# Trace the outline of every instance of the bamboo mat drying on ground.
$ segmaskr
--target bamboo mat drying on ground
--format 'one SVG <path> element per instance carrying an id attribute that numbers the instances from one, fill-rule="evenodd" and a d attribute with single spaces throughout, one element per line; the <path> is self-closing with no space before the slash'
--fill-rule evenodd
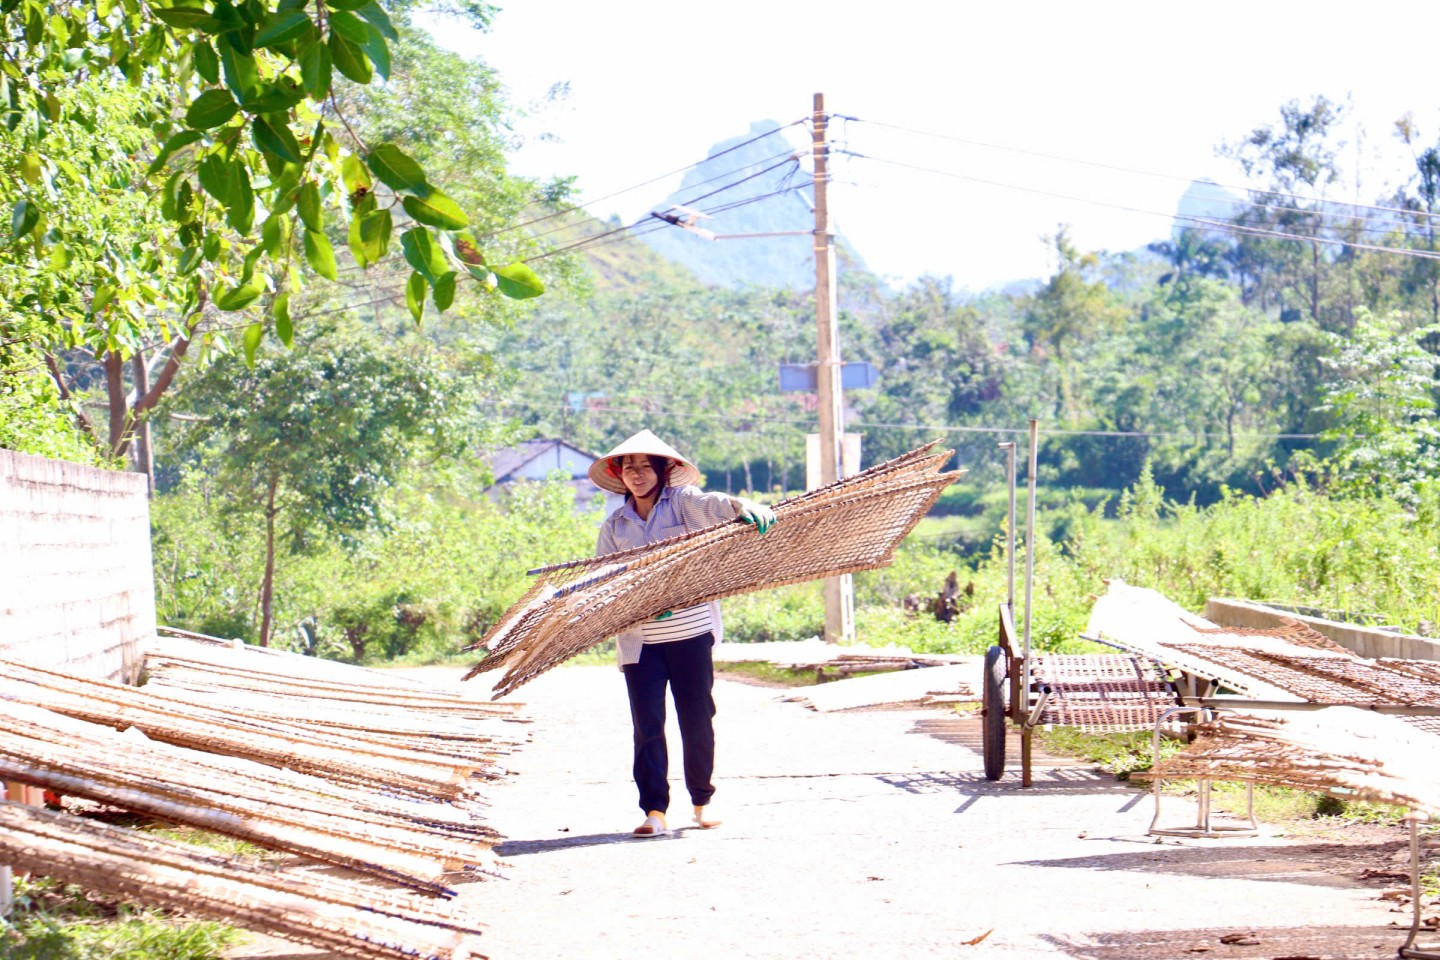
<path id="1" fill-rule="evenodd" d="M 193 703 L 199 700 L 245 714 L 289 721 L 396 749 L 416 750 L 460 759 L 481 766 L 490 765 L 522 743 L 524 720 L 515 714 L 516 704 L 469 700 L 439 688 L 430 691 L 352 684 L 347 689 L 247 672 L 248 663 L 214 663 L 214 658 L 256 660 L 226 651 L 215 652 L 187 643 L 194 651 L 174 647 L 173 641 L 145 654 L 145 693 L 158 698 Z M 377 684 L 390 678 L 376 675 Z"/>
<path id="2" fill-rule="evenodd" d="M 476 939 L 482 931 L 462 914 L 454 903 L 388 890 L 376 885 L 308 874 L 301 878 L 245 859 L 220 856 L 191 846 L 0 800 L 0 863 L 78 885 L 100 894 L 128 899 L 144 905 L 232 923 L 357 957 L 402 960 L 467 960 L 479 956 Z"/>
<path id="3" fill-rule="evenodd" d="M 421 798 L 477 799 L 479 787 L 474 774 L 499 775 L 495 769 L 417 749 L 396 748 L 261 715 L 229 710 L 212 702 L 217 698 L 197 694 L 195 703 L 151 696 L 142 690 L 0 659 L 0 698 L 29 704 L 79 719 L 120 729 L 134 726 L 152 739 L 209 752 L 245 758 L 373 790 Z"/>
<path id="4" fill-rule="evenodd" d="M 749 524 L 725 523 L 633 550 L 542 568 L 530 590 L 500 618 L 478 645 L 489 652 L 464 678 L 502 667 L 507 671 L 494 688 L 494 697 L 503 696 L 564 660 L 659 613 L 733 595 L 889 565 L 898 545 L 960 472 L 939 472 L 953 451 L 932 452 L 933 443 L 860 474 L 776 505 L 777 525 L 761 536 Z"/>
<path id="5" fill-rule="evenodd" d="M 473 820 L 467 811 L 448 803 L 399 800 L 332 784 L 324 780 L 250 762 L 150 741 L 133 729 L 124 733 L 11 701 L 5 704 L 6 722 L 0 733 L 0 778 L 126 809 L 142 815 L 235 837 L 258 845 L 314 859 L 438 895 L 452 895 L 439 877 L 471 865 L 494 872 L 492 847 L 499 839 L 494 830 Z"/>
<path id="6" fill-rule="evenodd" d="M 1399 718 L 1377 715 L 1361 709 L 1336 707 L 1319 714 L 1287 714 L 1282 717 L 1221 714 L 1217 719 L 1196 725 L 1196 738 L 1188 747 L 1146 771 L 1131 776 L 1147 779 L 1207 779 L 1273 784 L 1404 806 L 1440 819 L 1440 739 L 1397 722 Z"/>
<path id="7" fill-rule="evenodd" d="M 457 722 L 513 719 L 522 704 L 477 700 L 457 690 L 445 689 L 392 672 L 383 672 L 245 645 L 235 646 L 160 639 L 145 651 L 146 686 L 158 681 L 166 687 L 207 691 L 219 689 L 293 697 L 321 705 L 326 709 L 342 705 L 412 718 L 434 715 L 437 727 L 453 727 Z"/>
<path id="8" fill-rule="evenodd" d="M 974 690 L 974 680 L 980 676 L 980 658 L 971 657 L 969 663 L 920 668 L 833 681 L 797 689 L 782 698 L 787 701 L 798 702 L 820 712 L 831 712 L 880 705 L 915 704 L 925 705 L 977 699 Z"/>
<path id="9" fill-rule="evenodd" d="M 1217 679 L 1222 686 L 1254 698 L 1336 704 L 1388 704 L 1440 707 L 1440 663 L 1387 658 L 1379 660 L 1361 658 L 1296 620 L 1287 620 L 1275 629 L 1219 627 L 1186 611 L 1154 591 L 1111 581 L 1107 593 L 1096 601 L 1087 633 L 1197 677 Z M 1440 717 L 1403 717 L 1418 730 L 1440 735 Z"/>

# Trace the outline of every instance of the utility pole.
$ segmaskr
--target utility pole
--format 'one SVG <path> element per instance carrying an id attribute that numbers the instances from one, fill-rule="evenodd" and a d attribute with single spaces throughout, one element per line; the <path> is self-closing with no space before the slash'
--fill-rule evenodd
<path id="1" fill-rule="evenodd" d="M 843 423 L 843 404 L 837 327 L 837 289 L 835 273 L 834 239 L 830 227 L 828 209 L 828 146 L 826 140 L 828 122 L 822 92 L 814 95 L 812 121 L 815 216 L 814 245 L 816 269 L 817 358 L 817 385 L 819 405 L 820 468 L 821 484 L 826 485 L 843 478 L 844 470 L 842 451 Z M 824 609 L 824 641 L 833 643 L 854 636 L 852 576 L 846 574 L 825 579 L 823 583 Z"/>

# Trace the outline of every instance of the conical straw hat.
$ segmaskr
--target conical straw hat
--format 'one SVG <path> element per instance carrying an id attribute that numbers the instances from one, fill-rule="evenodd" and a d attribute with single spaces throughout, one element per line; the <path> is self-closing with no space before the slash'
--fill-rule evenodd
<path id="1" fill-rule="evenodd" d="M 669 459 L 672 463 L 667 482 L 668 486 L 699 485 L 702 476 L 696 466 L 649 430 L 645 429 L 626 439 L 591 465 L 588 471 L 590 479 L 598 486 L 613 493 L 624 494 L 626 489 L 619 475 L 618 466 L 613 467 L 611 462 L 632 454 L 656 455 Z"/>

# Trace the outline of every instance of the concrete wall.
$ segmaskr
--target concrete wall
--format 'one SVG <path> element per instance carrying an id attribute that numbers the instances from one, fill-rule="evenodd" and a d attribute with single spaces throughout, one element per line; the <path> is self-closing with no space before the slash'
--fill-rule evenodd
<path id="1" fill-rule="evenodd" d="M 1279 626 L 1282 617 L 1298 620 L 1337 643 L 1364 657 L 1371 658 L 1387 657 L 1420 660 L 1440 660 L 1440 640 L 1408 635 L 1309 616 L 1304 616 L 1246 601 L 1222 598 L 1213 598 L 1207 601 L 1204 617 L 1217 625 L 1266 629 Z"/>
<path id="2" fill-rule="evenodd" d="M 110 471 L 0 449 L 0 656 L 43 666 L 63 666 L 65 670 L 93 678 L 132 683 L 136 678 L 141 647 L 155 635 L 156 620 L 146 478 L 139 474 Z"/>

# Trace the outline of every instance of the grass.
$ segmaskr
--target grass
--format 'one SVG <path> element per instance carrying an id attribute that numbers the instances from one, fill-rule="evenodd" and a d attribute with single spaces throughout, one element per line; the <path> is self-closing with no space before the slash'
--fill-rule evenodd
<path id="1" fill-rule="evenodd" d="M 799 670 L 779 667 L 769 663 L 759 662 L 717 662 L 714 669 L 717 673 L 743 676 L 768 685 L 787 687 L 813 686 L 817 683 L 816 673 L 812 670 Z"/>
<path id="2" fill-rule="evenodd" d="M 242 939 L 239 931 L 214 922 L 189 920 L 137 908 L 119 901 L 95 897 L 79 887 L 44 878 L 30 879 L 16 876 L 14 883 L 14 905 L 8 918 L 0 921 L 0 960 L 220 960 L 227 948 Z"/>
<path id="3" fill-rule="evenodd" d="M 0 918 L 0 960 L 220 960 L 228 947 L 241 941 L 243 932 L 220 923 L 196 920 L 162 911 L 145 909 L 126 902 L 89 893 L 80 886 L 65 884 L 49 878 L 15 875 L 12 910 L 8 917 Z M 254 844 L 202 830 L 161 824 L 132 814 L 85 807 L 85 812 L 92 818 L 137 829 L 152 835 L 212 850 L 226 856 L 262 857 L 269 852 Z M 66 800 L 67 807 L 75 807 L 80 801 Z"/>

